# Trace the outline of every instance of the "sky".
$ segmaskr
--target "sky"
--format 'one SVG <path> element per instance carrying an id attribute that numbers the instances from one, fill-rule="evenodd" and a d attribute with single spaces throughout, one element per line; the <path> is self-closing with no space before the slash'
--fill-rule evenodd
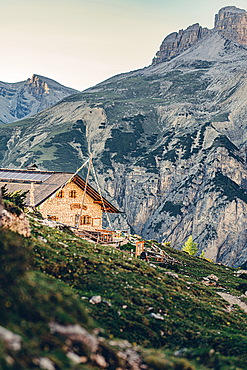
<path id="1" fill-rule="evenodd" d="M 214 15 L 224 6 L 233 5 L 247 10 L 247 0 L 237 0 L 228 4 L 225 0 L 82 0 L 0 0 L 0 82 L 18 82 L 31 78 L 33 74 L 41 75 L 55 80 L 64 85 L 81 91 L 117 74 L 134 70 L 150 65 L 163 40 L 169 33 L 187 28 L 191 24 L 198 23 L 204 27 L 213 28 L 214 22 Z"/>

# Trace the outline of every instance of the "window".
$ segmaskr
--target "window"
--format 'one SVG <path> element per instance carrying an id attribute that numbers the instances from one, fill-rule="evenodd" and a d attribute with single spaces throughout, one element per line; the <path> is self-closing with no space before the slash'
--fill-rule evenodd
<path id="1" fill-rule="evenodd" d="M 77 192 L 75 190 L 71 190 L 69 194 L 69 197 L 72 198 L 76 198 L 77 196 Z"/>
<path id="2" fill-rule="evenodd" d="M 81 217 L 81 224 L 84 225 L 91 225 L 91 217 L 87 215 L 85 215 Z"/>
<path id="3" fill-rule="evenodd" d="M 64 191 L 62 190 L 60 190 L 56 195 L 57 198 L 63 198 L 64 196 Z"/>
<path id="4" fill-rule="evenodd" d="M 54 221 L 58 221 L 58 217 L 53 215 L 47 215 L 47 219 L 50 220 Z"/>
<path id="5" fill-rule="evenodd" d="M 101 222 L 100 218 L 94 218 L 92 221 L 92 226 L 97 227 L 101 226 L 100 225 L 100 220 Z"/>
<path id="6" fill-rule="evenodd" d="M 86 215 L 82 215 L 81 218 L 81 225 L 91 225 L 91 216 Z M 75 226 L 78 227 L 79 219 L 79 215 L 75 215 Z"/>

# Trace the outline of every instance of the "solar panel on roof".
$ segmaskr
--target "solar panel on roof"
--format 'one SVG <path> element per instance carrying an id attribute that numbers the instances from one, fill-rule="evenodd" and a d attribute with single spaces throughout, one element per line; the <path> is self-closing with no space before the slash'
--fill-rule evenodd
<path id="1" fill-rule="evenodd" d="M 51 175 L 52 174 L 44 173 L 25 172 L 19 171 L 8 171 L 0 170 L 0 180 L 13 180 L 32 181 L 43 182 L 48 179 Z"/>

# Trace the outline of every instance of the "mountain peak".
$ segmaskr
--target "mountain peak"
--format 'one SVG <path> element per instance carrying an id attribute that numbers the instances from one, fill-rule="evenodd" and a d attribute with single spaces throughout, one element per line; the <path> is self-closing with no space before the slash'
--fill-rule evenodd
<path id="1" fill-rule="evenodd" d="M 183 29 L 178 32 L 174 32 L 168 35 L 164 40 L 161 45 L 160 49 L 157 53 L 153 60 L 152 64 L 155 65 L 172 59 L 179 55 L 188 49 L 196 43 L 200 39 L 206 35 L 210 32 L 207 28 L 202 28 L 199 23 L 195 23 L 184 30 Z"/>
<path id="2" fill-rule="evenodd" d="M 185 30 L 180 30 L 178 33 L 174 32 L 168 35 L 163 41 L 158 52 L 157 52 L 155 57 L 153 58 L 152 65 L 156 65 L 170 60 L 176 57 L 210 34 L 217 32 L 224 38 L 245 46 L 247 45 L 247 13 L 244 9 L 240 9 L 234 6 L 227 6 L 220 9 L 218 13 L 215 16 L 215 24 L 213 29 L 203 28 L 197 23 L 190 26 Z"/>
<path id="3" fill-rule="evenodd" d="M 30 80 L 29 78 L 28 80 L 33 83 L 34 82 L 40 79 L 42 79 L 42 77 L 38 75 L 34 74 L 33 74 Z"/>
<path id="4" fill-rule="evenodd" d="M 31 77 L 24 81 L 15 83 L 0 83 L 0 95 L 2 98 L 0 109 L 0 122 L 5 123 L 11 122 L 28 117 L 37 113 L 44 109 L 45 109 L 56 103 L 69 95 L 77 93 L 77 90 L 64 86 L 52 79 L 35 74 Z"/>
<path id="5" fill-rule="evenodd" d="M 239 44 L 243 45 L 247 45 L 247 12 L 243 9 L 236 8 L 235 6 L 228 6 L 220 9 L 218 13 L 215 16 L 215 29 L 225 38 L 233 41 Z"/>
<path id="6" fill-rule="evenodd" d="M 43 94 L 49 94 L 49 90 L 50 90 L 46 82 L 42 80 L 41 76 L 40 76 L 33 74 L 32 78 L 27 80 L 28 84 L 27 90 L 30 92 L 31 95 L 35 95 L 37 99 L 38 98 Z"/>

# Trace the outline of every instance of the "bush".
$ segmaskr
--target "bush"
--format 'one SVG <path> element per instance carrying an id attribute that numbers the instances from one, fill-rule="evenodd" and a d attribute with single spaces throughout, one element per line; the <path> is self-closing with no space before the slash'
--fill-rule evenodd
<path id="1" fill-rule="evenodd" d="M 29 191 L 22 192 L 21 190 L 13 192 L 14 193 L 8 192 L 7 185 L 5 185 L 1 187 L 2 193 L 2 197 L 3 203 L 7 211 L 18 216 L 23 212 L 26 206 L 25 202 L 26 198 L 27 195 Z"/>
<path id="2" fill-rule="evenodd" d="M 194 256 L 196 255 L 198 251 L 197 245 L 196 241 L 194 244 L 192 236 L 190 235 L 188 239 L 185 243 L 185 245 L 184 245 L 182 250 L 186 252 L 190 255 Z"/>
<path id="3" fill-rule="evenodd" d="M 243 293 L 245 293 L 247 290 L 247 283 L 241 283 L 235 288 L 238 290 L 242 292 Z"/>

